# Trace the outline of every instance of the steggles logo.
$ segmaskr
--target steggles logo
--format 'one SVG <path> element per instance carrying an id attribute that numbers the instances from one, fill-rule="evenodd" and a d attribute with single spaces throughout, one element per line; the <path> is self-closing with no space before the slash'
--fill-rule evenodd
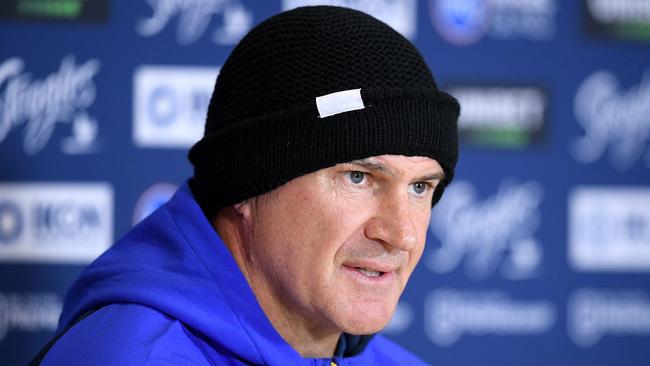
<path id="1" fill-rule="evenodd" d="M 29 73 L 23 72 L 24 62 L 19 58 L 11 58 L 0 65 L 0 144 L 4 141 L 11 130 L 25 123 L 25 133 L 23 147 L 26 154 L 33 155 L 41 151 L 50 139 L 57 123 L 72 123 L 73 136 L 63 142 L 62 146 L 65 152 L 70 153 L 88 152 L 93 146 L 97 129 L 96 122 L 87 115 L 86 109 L 92 105 L 95 99 L 96 91 L 92 80 L 99 70 L 99 60 L 90 60 L 77 66 L 73 56 L 67 56 L 62 60 L 59 71 L 51 74 L 42 80 L 32 80 Z"/>
<path id="2" fill-rule="evenodd" d="M 641 159 L 645 159 L 645 165 L 650 168 L 650 71 L 646 72 L 640 84 L 622 92 L 618 80 L 612 73 L 604 71 L 598 71 L 587 78 L 579 88 L 574 101 L 575 114 L 578 122 L 584 129 L 585 135 L 577 140 L 572 147 L 572 154 L 577 161 L 584 163 L 591 163 L 601 158 L 609 146 L 609 156 L 613 165 L 618 169 L 623 170 L 630 168 Z"/>
<path id="3" fill-rule="evenodd" d="M 212 39 L 214 43 L 225 45 L 235 44 L 252 26 L 253 21 L 251 13 L 237 0 L 146 0 L 153 12 L 152 16 L 139 22 L 135 27 L 140 36 L 149 37 L 157 35 L 164 29 L 174 16 L 178 16 L 177 41 L 183 45 L 188 45 L 197 41 L 206 31 L 214 16 L 222 15 L 222 24 L 213 34 Z"/>
<path id="4" fill-rule="evenodd" d="M 543 194 L 539 183 L 532 181 L 519 184 L 507 181 L 502 184 L 497 193 L 481 202 L 477 196 L 474 186 L 468 182 L 460 181 L 450 186 L 443 199 L 434 210 L 431 220 L 430 231 L 441 243 L 440 247 L 431 251 L 426 259 L 427 266 L 436 273 L 447 273 L 457 268 L 465 258 L 466 275 L 475 280 L 482 280 L 498 270 L 505 278 L 512 279 L 530 278 L 536 274 L 542 258 L 542 249 L 534 234 L 540 225 L 541 217 L 539 209 Z"/>

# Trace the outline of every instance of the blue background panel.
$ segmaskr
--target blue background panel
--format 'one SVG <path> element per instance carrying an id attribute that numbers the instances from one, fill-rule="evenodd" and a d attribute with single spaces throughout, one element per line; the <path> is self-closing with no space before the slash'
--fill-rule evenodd
<path id="1" fill-rule="evenodd" d="M 365 11 L 396 27 L 420 49 L 441 88 L 449 91 L 461 101 L 461 154 L 455 180 L 433 212 L 424 255 L 385 334 L 435 365 L 650 365 L 650 281 L 650 24 L 650 3 L 629 0 L 535 1 L 465 0 L 340 0 L 336 1 L 168 0 L 11 0 L 0 8 L 0 365 L 23 365 L 52 336 L 67 288 L 86 264 L 167 198 L 192 173 L 186 150 L 201 136 L 204 115 L 214 79 L 239 38 L 255 24 L 289 7 L 319 3 L 345 5 Z"/>

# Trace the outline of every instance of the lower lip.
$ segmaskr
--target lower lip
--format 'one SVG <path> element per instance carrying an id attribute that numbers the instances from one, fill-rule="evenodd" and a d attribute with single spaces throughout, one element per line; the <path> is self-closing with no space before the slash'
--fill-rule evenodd
<path id="1" fill-rule="evenodd" d="M 378 276 L 371 277 L 364 274 L 359 271 L 359 269 L 353 267 L 349 267 L 344 265 L 343 267 L 346 273 L 354 278 L 359 282 L 363 284 L 378 285 L 384 285 L 392 283 L 395 277 L 395 271 L 385 272 Z"/>

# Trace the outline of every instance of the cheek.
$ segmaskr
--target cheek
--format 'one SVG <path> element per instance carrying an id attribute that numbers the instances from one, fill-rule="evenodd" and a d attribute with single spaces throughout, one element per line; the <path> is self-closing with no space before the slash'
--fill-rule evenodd
<path id="1" fill-rule="evenodd" d="M 339 199 L 338 202 L 332 202 L 332 214 L 328 229 L 330 231 L 329 236 L 330 240 L 336 245 L 332 249 L 338 254 L 342 255 L 347 251 L 346 247 L 358 247 L 360 243 L 368 241 L 365 235 L 364 230 L 365 225 L 372 216 L 371 202 L 367 200 L 360 201 Z"/>
<path id="2" fill-rule="evenodd" d="M 268 218 L 263 226 L 264 232 L 259 232 L 258 241 L 265 241 L 268 249 L 273 252 L 268 254 L 281 262 L 284 267 L 283 272 L 287 273 L 295 279 L 308 277 L 315 278 L 330 270 L 336 254 L 339 248 L 351 234 L 354 217 L 354 208 L 341 204 L 335 195 L 317 191 L 310 192 L 304 190 L 291 192 L 291 199 L 273 202 L 265 207 L 272 207 L 261 215 Z"/>
<path id="3" fill-rule="evenodd" d="M 414 223 L 416 227 L 417 233 L 417 244 L 409 253 L 409 264 L 412 270 L 416 266 L 420 259 L 423 253 L 426 242 L 429 224 L 430 216 L 430 211 L 424 211 L 424 212 L 414 217 Z"/>
<path id="4" fill-rule="evenodd" d="M 364 220 L 364 208 L 362 202 L 355 201 L 346 196 L 332 189 L 330 190 L 322 191 L 312 195 L 304 194 L 300 198 L 298 207 L 294 207 L 294 212 L 299 213 L 295 216 L 294 227 L 304 233 L 307 237 L 320 239 L 322 244 L 331 247 L 335 247 L 345 241 Z"/>

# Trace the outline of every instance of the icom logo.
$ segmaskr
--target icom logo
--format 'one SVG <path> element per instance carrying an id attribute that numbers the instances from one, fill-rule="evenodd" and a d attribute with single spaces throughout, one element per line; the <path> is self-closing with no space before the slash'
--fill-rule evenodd
<path id="1" fill-rule="evenodd" d="M 571 192 L 569 199 L 568 249 L 569 261 L 575 270 L 583 271 L 650 272 L 650 187 L 580 187 Z"/>
<path id="2" fill-rule="evenodd" d="M 470 45 L 480 40 L 486 36 L 496 40 L 526 39 L 536 41 L 542 41 L 549 40 L 555 36 L 556 30 L 556 22 L 555 18 L 558 6 L 554 0 L 525 0 L 521 1 L 503 0 L 429 0 L 431 19 L 435 28 L 442 37 L 450 43 L 462 46 Z"/>
<path id="3" fill-rule="evenodd" d="M 99 146 L 97 135 L 98 125 L 95 119 L 90 116 L 87 110 L 95 102 L 96 90 L 93 80 L 99 69 L 99 60 L 90 60 L 77 65 L 73 56 L 67 56 L 62 60 L 59 70 L 42 79 L 33 80 L 31 74 L 24 71 L 24 61 L 19 58 L 12 58 L 0 64 L 0 135 L 0 145 L 13 130 L 24 124 L 23 150 L 28 155 L 38 154 L 49 142 L 58 125 L 71 125 L 70 129 L 71 135 L 61 142 L 61 148 L 65 154 L 77 154 L 95 152 Z"/>
<path id="4" fill-rule="evenodd" d="M 92 183 L 86 184 L 0 184 L 0 261 L 70 262 L 86 263 L 92 260 L 112 244 L 112 223 L 113 197 L 112 190 L 109 185 Z"/>
<path id="5" fill-rule="evenodd" d="M 0 245 L 14 242 L 22 232 L 23 220 L 22 214 L 18 206 L 11 202 L 6 201 L 4 202 L 0 202 Z"/>
<path id="6" fill-rule="evenodd" d="M 143 66 L 136 70 L 134 77 L 134 112 L 133 139 L 136 146 L 148 148 L 187 148 L 197 141 L 202 137 L 207 110 L 214 85 L 219 69 L 199 67 Z"/>
<path id="7" fill-rule="evenodd" d="M 163 31 L 173 18 L 177 18 L 176 38 L 179 44 L 184 45 L 193 44 L 208 31 L 215 16 L 221 20 L 219 25 L 213 28 L 210 39 L 215 43 L 221 45 L 229 45 L 237 43 L 250 29 L 253 23 L 252 13 L 238 0 L 146 0 L 153 13 L 149 18 L 143 19 L 136 24 L 136 30 L 142 37 L 152 37 Z"/>
<path id="8" fill-rule="evenodd" d="M 542 245 L 534 235 L 541 224 L 540 206 L 543 196 L 541 184 L 533 181 L 519 183 L 505 180 L 494 195 L 484 198 L 479 197 L 474 186 L 468 182 L 460 181 L 450 186 L 445 195 L 432 214 L 429 230 L 440 244 L 436 249 L 434 243 L 429 244 L 435 248 L 430 250 L 425 260 L 428 268 L 437 273 L 448 273 L 459 267 L 464 260 L 466 274 L 471 279 L 482 280 L 496 272 L 509 279 L 525 279 L 537 275 L 543 257 Z"/>

